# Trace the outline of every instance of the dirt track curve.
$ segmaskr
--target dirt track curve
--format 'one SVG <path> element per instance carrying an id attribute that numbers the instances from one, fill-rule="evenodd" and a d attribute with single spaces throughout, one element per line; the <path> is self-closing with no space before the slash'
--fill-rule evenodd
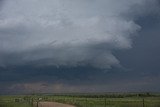
<path id="1" fill-rule="evenodd" d="M 75 106 L 67 104 L 65 104 L 54 102 L 39 102 L 38 107 L 75 107 Z"/>

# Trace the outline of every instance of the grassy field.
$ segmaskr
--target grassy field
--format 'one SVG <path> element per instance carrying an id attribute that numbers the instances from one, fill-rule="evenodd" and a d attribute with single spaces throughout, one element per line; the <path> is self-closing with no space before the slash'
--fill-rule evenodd
<path id="1" fill-rule="evenodd" d="M 46 101 L 50 101 L 64 103 L 75 105 L 78 107 L 160 107 L 160 95 L 156 94 L 157 95 L 151 95 L 147 93 L 148 94 L 94 94 L 96 95 L 90 94 L 70 94 L 62 95 L 58 94 L 50 95 L 35 95 L 37 94 L 32 95 L 12 96 L 0 96 L 0 107 L 33 107 L 32 103 L 35 102 Z"/>
<path id="2" fill-rule="evenodd" d="M 53 101 L 65 103 L 71 104 L 75 105 L 79 107 L 160 107 L 160 97 L 152 97 L 154 96 L 146 97 L 133 96 L 131 97 L 116 97 L 116 95 L 113 99 L 113 96 L 109 97 L 99 96 L 94 96 L 90 95 L 92 96 L 52 96 L 48 97 L 44 98 L 46 97 L 42 98 L 47 100 L 45 101 Z"/>
<path id="3" fill-rule="evenodd" d="M 0 107 L 32 107 L 32 104 L 25 100 L 23 100 L 24 96 L 0 96 Z M 17 100 L 19 101 L 14 101 Z"/>

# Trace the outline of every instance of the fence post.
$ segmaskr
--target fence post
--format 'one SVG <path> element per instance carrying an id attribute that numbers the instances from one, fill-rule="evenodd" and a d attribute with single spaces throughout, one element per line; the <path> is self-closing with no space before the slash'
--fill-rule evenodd
<path id="1" fill-rule="evenodd" d="M 36 107 L 39 107 L 38 100 L 37 103 Z"/>
<path id="2" fill-rule="evenodd" d="M 52 99 L 53 102 L 55 102 L 54 96 Z"/>
<path id="3" fill-rule="evenodd" d="M 74 95 L 73 97 L 73 104 L 75 102 Z"/>
<path id="4" fill-rule="evenodd" d="M 33 102 L 34 104 L 33 99 L 32 97 L 31 102 L 32 107 L 34 106 Z"/>
<path id="5" fill-rule="evenodd" d="M 105 96 L 105 107 L 107 106 L 106 102 L 107 104 L 106 98 Z"/>
<path id="6" fill-rule="evenodd" d="M 143 107 L 145 107 L 144 98 L 143 99 Z"/>
<path id="7" fill-rule="evenodd" d="M 87 97 L 86 99 L 86 107 L 87 107 Z"/>

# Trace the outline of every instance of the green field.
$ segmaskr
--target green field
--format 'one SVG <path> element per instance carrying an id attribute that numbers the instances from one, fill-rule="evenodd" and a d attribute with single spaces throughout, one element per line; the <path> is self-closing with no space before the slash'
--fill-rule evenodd
<path id="1" fill-rule="evenodd" d="M 0 96 L 0 107 L 32 107 L 32 104 L 25 100 L 23 100 L 24 96 Z M 17 98 L 19 101 L 20 102 L 15 101 Z"/>
<path id="2" fill-rule="evenodd" d="M 148 94 L 62 94 L 50 94 L 46 95 L 42 94 L 36 95 L 38 94 L 30 95 L 12 96 L 0 96 L 0 107 L 33 107 L 33 102 L 48 101 L 50 101 L 64 103 L 75 105 L 78 107 L 160 107 L 160 95 L 158 94 L 151 95 L 147 93 Z"/>

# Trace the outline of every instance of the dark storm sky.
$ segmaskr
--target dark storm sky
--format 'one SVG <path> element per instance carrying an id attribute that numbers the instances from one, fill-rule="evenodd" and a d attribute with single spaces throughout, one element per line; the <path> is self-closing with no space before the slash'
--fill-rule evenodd
<path id="1" fill-rule="evenodd" d="M 75 0 L 76 1 L 68 0 L 69 1 L 61 0 L 14 0 L 16 1 L 8 0 L 4 1 L 0 0 L 0 94 L 24 93 L 43 92 L 47 93 L 62 92 L 127 92 L 148 91 L 159 92 L 160 88 L 159 84 L 160 78 L 160 41 L 160 9 L 159 0 L 122 0 L 120 4 L 117 0 L 95 0 L 91 1 Z"/>

